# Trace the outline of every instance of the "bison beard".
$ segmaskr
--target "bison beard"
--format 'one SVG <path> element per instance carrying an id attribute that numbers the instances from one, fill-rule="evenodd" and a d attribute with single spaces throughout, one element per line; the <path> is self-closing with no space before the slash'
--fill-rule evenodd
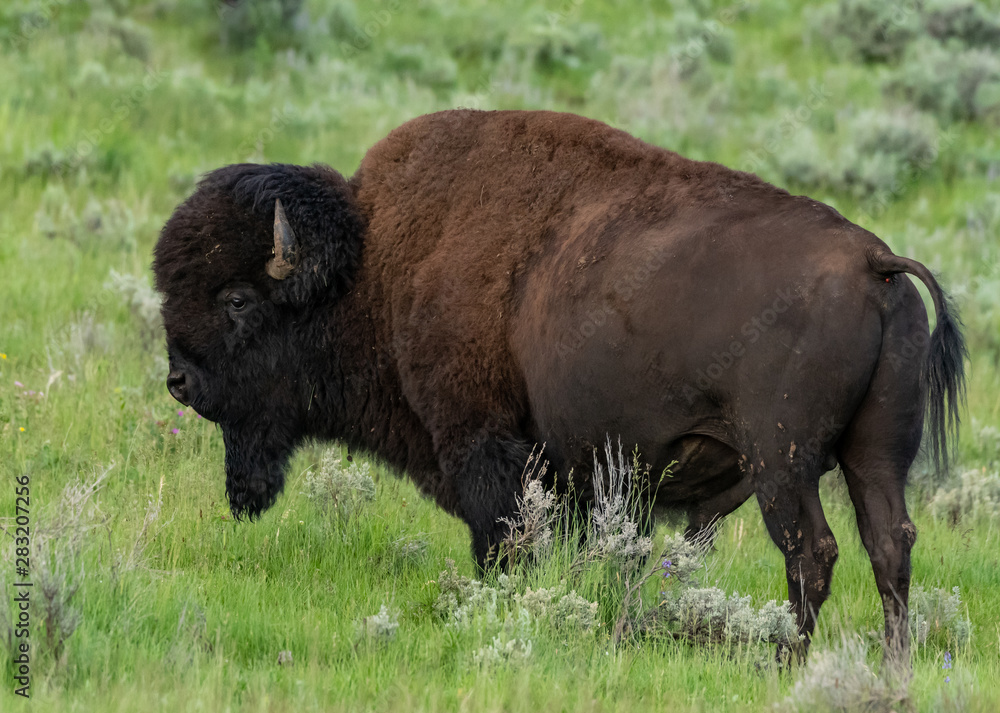
<path id="1" fill-rule="evenodd" d="M 271 507 L 283 488 L 285 477 L 284 472 L 293 446 L 274 442 L 268 438 L 269 433 L 247 428 L 235 429 L 223 425 L 222 429 L 225 447 L 226 490 L 232 514 L 238 520 L 245 517 L 252 520 Z"/>
<path id="2" fill-rule="evenodd" d="M 926 412 L 934 454 L 944 459 L 958 423 L 965 351 L 957 317 L 933 276 L 920 263 L 893 255 L 885 243 L 821 203 L 780 190 L 749 174 L 689 160 L 588 119 L 546 112 L 482 112 L 461 110 L 425 116 L 404 124 L 369 150 L 350 182 L 328 167 L 234 165 L 211 172 L 165 225 L 153 261 L 171 359 L 171 392 L 221 422 L 226 446 L 227 494 L 235 517 L 254 519 L 280 494 L 289 455 L 304 438 L 337 439 L 409 475 L 428 496 L 469 525 L 475 557 L 483 567 L 496 555 L 504 518 L 514 517 L 525 460 L 542 443 L 552 472 L 579 485 L 592 470 L 594 448 L 610 437 L 636 449 L 654 477 L 676 463 L 656 492 L 656 504 L 686 510 L 694 535 L 756 496 L 768 532 L 784 558 L 789 597 L 807 646 L 830 585 L 838 548 L 819 499 L 819 479 L 838 463 L 843 471 L 883 605 L 889 654 L 905 655 L 910 553 L 917 536 L 904 502 L 905 477 L 920 447 Z M 922 280 L 933 298 L 937 323 L 932 334 L 920 295 L 905 273 Z"/>

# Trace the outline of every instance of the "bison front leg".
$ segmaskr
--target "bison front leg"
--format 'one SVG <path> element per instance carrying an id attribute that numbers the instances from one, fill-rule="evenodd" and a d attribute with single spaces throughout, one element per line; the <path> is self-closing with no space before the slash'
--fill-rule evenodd
<path id="1" fill-rule="evenodd" d="M 473 438 L 471 447 L 447 460 L 443 465 L 446 474 L 454 479 L 457 494 L 460 515 L 470 529 L 473 555 L 480 567 L 484 570 L 493 564 L 505 565 L 499 546 L 510 530 L 504 519 L 516 519 L 518 511 L 518 497 L 523 493 L 522 476 L 532 449 L 527 442 L 511 437 L 481 433 Z"/>

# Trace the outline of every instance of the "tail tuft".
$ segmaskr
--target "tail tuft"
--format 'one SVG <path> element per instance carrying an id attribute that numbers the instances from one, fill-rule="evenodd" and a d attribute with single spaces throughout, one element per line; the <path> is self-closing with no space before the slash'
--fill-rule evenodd
<path id="1" fill-rule="evenodd" d="M 932 451 L 936 468 L 945 474 L 948 470 L 950 457 L 949 440 L 953 449 L 957 442 L 960 419 L 960 407 L 965 397 L 965 362 L 968 354 L 958 319 L 952 310 L 947 309 L 949 300 L 942 294 L 946 309 L 938 311 L 937 324 L 931 336 L 925 376 L 928 392 L 928 414 Z"/>
<path id="2" fill-rule="evenodd" d="M 960 422 L 960 409 L 965 397 L 965 363 L 968 353 L 955 308 L 930 271 L 919 262 L 887 253 L 869 254 L 869 264 L 880 276 L 903 272 L 914 276 L 921 280 L 928 289 L 934 303 L 937 323 L 932 333 L 923 376 L 927 395 L 927 405 L 932 452 L 936 469 L 947 474 L 951 452 L 956 444 Z"/>

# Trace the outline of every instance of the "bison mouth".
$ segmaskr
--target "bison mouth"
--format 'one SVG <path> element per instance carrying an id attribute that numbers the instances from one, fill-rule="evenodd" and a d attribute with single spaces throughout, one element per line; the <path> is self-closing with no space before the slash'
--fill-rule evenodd
<path id="1" fill-rule="evenodd" d="M 236 429 L 224 425 L 222 429 L 226 451 L 225 463 L 226 473 L 226 489 L 231 511 L 235 519 L 255 519 L 272 506 L 283 489 L 285 478 L 285 471 L 292 449 L 291 443 L 275 437 L 273 430 L 267 429 L 263 431 Z"/>

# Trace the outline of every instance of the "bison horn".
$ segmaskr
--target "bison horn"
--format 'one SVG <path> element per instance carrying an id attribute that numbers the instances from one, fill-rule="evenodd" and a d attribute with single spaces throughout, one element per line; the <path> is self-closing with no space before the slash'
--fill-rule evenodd
<path id="1" fill-rule="evenodd" d="M 291 226 L 286 216 L 280 199 L 276 199 L 274 225 L 274 257 L 268 261 L 266 268 L 267 274 L 275 280 L 284 280 L 295 269 L 297 262 L 297 243 Z"/>

